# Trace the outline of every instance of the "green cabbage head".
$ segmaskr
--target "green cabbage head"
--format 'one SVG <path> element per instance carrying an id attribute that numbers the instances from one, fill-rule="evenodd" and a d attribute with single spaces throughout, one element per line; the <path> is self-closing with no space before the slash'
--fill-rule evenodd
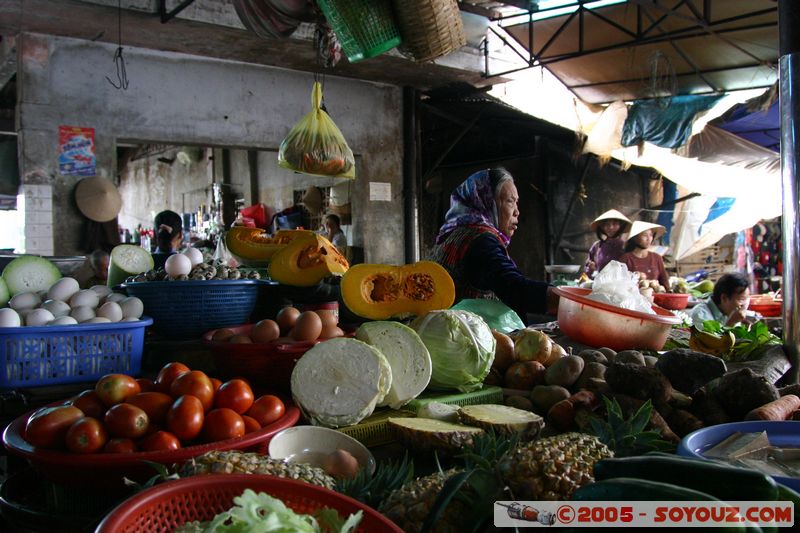
<path id="1" fill-rule="evenodd" d="M 495 351 L 495 339 L 485 321 L 477 314 L 467 311 L 450 309 L 430 312 L 417 318 L 411 325 L 428 349 L 432 360 L 432 372 L 429 388 L 443 390 L 456 389 L 462 392 L 470 392 L 480 388 L 492 365 Z"/>

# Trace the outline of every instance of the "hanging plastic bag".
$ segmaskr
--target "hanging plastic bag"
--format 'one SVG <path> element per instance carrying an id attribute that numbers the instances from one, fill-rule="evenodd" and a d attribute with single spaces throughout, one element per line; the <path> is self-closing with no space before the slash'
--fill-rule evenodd
<path id="1" fill-rule="evenodd" d="M 279 147 L 278 160 L 279 166 L 305 174 L 346 178 L 355 178 L 355 163 L 352 151 L 347 144 L 340 130 L 322 107 L 322 90 L 320 82 L 314 82 L 312 93 L 312 110 L 301 119 L 291 130 Z"/>

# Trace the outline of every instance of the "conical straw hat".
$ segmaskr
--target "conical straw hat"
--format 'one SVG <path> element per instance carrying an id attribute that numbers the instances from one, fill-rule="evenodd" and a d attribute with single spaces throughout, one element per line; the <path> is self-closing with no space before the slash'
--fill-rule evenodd
<path id="1" fill-rule="evenodd" d="M 607 220 L 618 220 L 623 223 L 621 233 L 625 233 L 629 231 L 631 227 L 631 222 L 624 214 L 614 209 L 612 209 L 605 212 L 599 216 L 591 223 L 590 227 L 593 231 L 597 231 L 597 228 L 602 221 Z"/>
<path id="2" fill-rule="evenodd" d="M 666 229 L 664 226 L 657 224 L 641 221 L 635 221 L 632 225 L 629 235 L 628 240 L 632 239 L 636 236 L 647 230 L 652 229 L 653 231 L 654 239 L 658 238 L 662 236 L 666 233 Z"/>
<path id="3" fill-rule="evenodd" d="M 77 205 L 82 214 L 91 220 L 99 222 L 107 222 L 114 219 L 120 212 L 122 204 L 121 195 L 113 183 L 102 177 L 96 176 L 83 179 L 77 185 L 75 191 L 75 197 Z"/>

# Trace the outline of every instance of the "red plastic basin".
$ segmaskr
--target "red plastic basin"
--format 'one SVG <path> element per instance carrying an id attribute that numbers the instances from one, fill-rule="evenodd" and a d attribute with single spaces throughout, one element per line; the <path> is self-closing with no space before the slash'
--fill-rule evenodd
<path id="1" fill-rule="evenodd" d="M 656 306 L 652 307 L 656 314 L 649 314 L 617 307 L 587 298 L 591 290 L 572 287 L 554 287 L 555 292 L 560 296 L 558 311 L 558 320 L 559 328 L 564 334 L 577 341 L 592 347 L 608 347 L 615 350 L 638 349 L 660 350 L 666 342 L 671 326 L 681 324 L 681 319 L 666 310 Z"/>
<path id="2" fill-rule="evenodd" d="M 674 293 L 654 293 L 654 303 L 663 308 L 671 310 L 682 310 L 687 307 L 690 294 Z"/>

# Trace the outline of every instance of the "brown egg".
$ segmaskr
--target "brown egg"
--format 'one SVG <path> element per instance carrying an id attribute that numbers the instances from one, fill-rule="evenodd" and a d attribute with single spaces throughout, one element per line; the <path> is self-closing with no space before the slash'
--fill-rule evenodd
<path id="1" fill-rule="evenodd" d="M 323 325 L 323 330 L 331 328 L 337 326 L 338 321 L 337 320 L 336 312 L 332 310 L 326 309 L 322 309 L 320 310 L 314 311 L 319 315 Z"/>
<path id="2" fill-rule="evenodd" d="M 228 340 L 229 343 L 253 343 L 252 339 L 248 336 L 243 334 L 238 334 L 231 336 Z"/>
<path id="3" fill-rule="evenodd" d="M 306 311 L 299 315 L 292 331 L 292 337 L 297 341 L 313 341 L 320 337 L 322 330 L 322 322 L 319 316 L 313 311 Z"/>
<path id="4" fill-rule="evenodd" d="M 226 328 L 222 328 L 217 330 L 212 336 L 212 340 L 224 342 L 229 340 L 233 335 L 234 337 L 234 332 L 230 329 Z"/>
<path id="5" fill-rule="evenodd" d="M 357 475 L 359 468 L 358 460 L 351 454 L 345 450 L 341 449 L 337 449 L 326 457 L 323 463 L 323 468 L 325 472 L 333 477 L 351 479 Z"/>
<path id="6" fill-rule="evenodd" d="M 268 319 L 264 319 L 255 324 L 250 333 L 252 340 L 256 343 L 264 343 L 272 341 L 276 339 L 280 336 L 280 328 L 275 320 Z"/>
<path id="7" fill-rule="evenodd" d="M 343 330 L 334 324 L 332 327 L 324 327 L 320 335 L 320 339 L 325 339 L 344 336 Z"/>
<path id="8" fill-rule="evenodd" d="M 301 312 L 297 308 L 291 307 L 284 307 L 277 313 L 276 320 L 282 334 L 287 334 L 294 326 Z"/>

